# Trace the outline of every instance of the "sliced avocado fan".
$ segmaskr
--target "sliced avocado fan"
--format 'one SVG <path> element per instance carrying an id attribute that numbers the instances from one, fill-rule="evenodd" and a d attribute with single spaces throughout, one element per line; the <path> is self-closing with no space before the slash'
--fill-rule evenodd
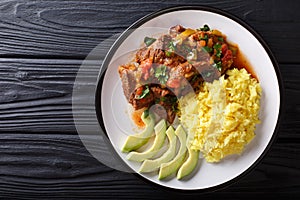
<path id="1" fill-rule="evenodd" d="M 155 119 L 154 115 L 151 112 L 147 117 L 144 111 L 141 117 L 142 120 L 145 124 L 145 129 L 140 133 L 133 135 L 128 136 L 122 148 L 122 152 L 129 152 L 137 149 L 146 144 L 152 135 L 154 131 Z"/>
<path id="2" fill-rule="evenodd" d="M 200 151 L 191 149 L 191 147 L 188 147 L 188 151 L 189 155 L 188 158 L 182 165 L 179 169 L 177 175 L 177 179 L 181 179 L 186 176 L 190 174 L 195 168 L 198 162 L 199 158 L 199 152 Z"/>
<path id="3" fill-rule="evenodd" d="M 147 159 L 151 158 L 160 150 L 163 145 L 165 141 L 166 135 L 166 127 L 167 127 L 165 119 L 162 119 L 154 128 L 155 134 L 156 136 L 152 146 L 147 150 L 143 152 L 136 152 L 134 151 L 129 153 L 126 158 L 129 160 L 139 162 L 141 162 Z"/>
<path id="4" fill-rule="evenodd" d="M 176 145 L 177 139 L 175 135 L 175 132 L 172 126 L 169 126 L 169 127 L 166 132 L 167 136 L 169 140 L 169 147 L 167 151 L 160 157 L 156 159 L 152 160 L 145 160 L 142 164 L 139 170 L 139 172 L 143 173 L 150 172 L 157 170 L 160 166 L 161 164 L 169 161 L 173 159 L 175 155 L 176 151 Z"/>
<path id="5" fill-rule="evenodd" d="M 175 157 L 174 159 L 167 163 L 162 163 L 160 167 L 158 178 L 161 179 L 163 179 L 175 172 L 179 169 L 179 168 L 184 162 L 185 156 L 186 158 L 187 148 L 186 143 L 187 137 L 186 133 L 181 125 L 179 125 L 176 130 L 175 133 L 176 135 L 179 139 L 180 143 L 180 147 L 178 153 Z"/>

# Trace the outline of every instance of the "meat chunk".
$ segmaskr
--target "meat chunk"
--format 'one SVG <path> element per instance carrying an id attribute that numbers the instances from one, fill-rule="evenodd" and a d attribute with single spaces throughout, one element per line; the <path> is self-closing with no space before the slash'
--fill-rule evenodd
<path id="1" fill-rule="evenodd" d="M 193 63 L 193 65 L 195 68 L 198 74 L 200 74 L 202 78 L 202 80 L 209 82 L 213 82 L 213 81 L 218 79 L 221 75 L 221 72 L 217 69 L 209 64 L 210 63 L 200 61 L 198 62 Z"/>
<path id="2" fill-rule="evenodd" d="M 186 30 L 183 26 L 179 25 L 175 25 L 177 26 L 174 26 L 169 29 L 169 33 L 171 36 L 172 37 L 176 37 L 178 33 L 180 33 Z"/>
<path id="3" fill-rule="evenodd" d="M 136 86 L 136 80 L 135 76 L 134 71 L 129 69 L 123 68 L 124 69 L 119 68 L 119 72 L 122 84 L 123 91 L 126 98 L 128 102 L 129 100 L 131 95 L 134 91 Z"/>
<path id="4" fill-rule="evenodd" d="M 153 93 L 155 98 L 159 98 L 164 97 L 171 94 L 171 91 L 166 88 L 162 88 L 158 86 L 153 86 L 152 85 L 151 90 Z"/>
<path id="5" fill-rule="evenodd" d="M 129 101 L 130 104 L 132 104 L 133 108 L 136 110 L 147 107 L 148 109 L 154 102 L 154 96 L 152 91 L 150 89 L 147 93 L 147 94 L 142 97 L 141 96 L 140 91 L 142 91 L 146 89 L 146 86 L 142 86 L 138 88 L 131 94 Z"/>
<path id="6" fill-rule="evenodd" d="M 154 108 L 154 112 L 155 112 L 160 116 L 164 118 L 171 124 L 172 124 L 175 118 L 176 114 L 176 112 L 174 112 L 174 109 L 177 105 L 177 98 L 174 93 L 167 88 L 162 88 L 158 86 L 155 85 L 151 87 L 151 91 L 152 91 L 154 95 L 155 101 L 159 106 L 155 106 Z"/>
<path id="7" fill-rule="evenodd" d="M 149 47 L 155 49 L 166 50 L 171 40 L 171 37 L 168 35 L 163 35 L 157 39 L 157 40 Z"/>
<path id="8" fill-rule="evenodd" d="M 145 60 L 149 58 L 151 51 L 151 49 L 146 47 L 139 49 L 136 54 L 135 57 L 135 62 L 140 63 Z"/>

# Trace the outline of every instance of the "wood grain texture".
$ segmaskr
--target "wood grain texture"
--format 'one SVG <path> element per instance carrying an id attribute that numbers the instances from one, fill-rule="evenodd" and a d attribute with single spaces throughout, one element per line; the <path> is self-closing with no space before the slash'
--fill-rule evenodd
<path id="1" fill-rule="evenodd" d="M 34 135 L 22 134 L 0 134 L 0 173 L 1 178 L 0 183 L 0 196 L 5 199 L 9 197 L 15 197 L 27 199 L 34 199 L 38 197 L 49 198 L 60 197 L 82 199 L 88 199 L 92 198 L 99 199 L 161 199 L 176 196 L 182 198 L 185 196 L 222 198 L 237 199 L 241 198 L 240 194 L 247 195 L 247 199 L 252 199 L 257 195 L 267 195 L 270 197 L 274 197 L 282 192 L 297 193 L 300 186 L 299 180 L 300 174 L 298 163 L 300 158 L 295 155 L 300 153 L 299 145 L 295 143 L 283 144 L 275 144 L 264 160 L 256 169 L 245 178 L 230 186 L 226 189 L 210 194 L 202 195 L 198 192 L 194 193 L 179 193 L 171 192 L 157 188 L 145 183 L 141 180 L 132 174 L 116 171 L 102 165 L 88 154 L 76 135 L 56 135 L 40 134 L 38 138 Z M 96 143 L 95 148 L 101 148 Z M 285 194 L 287 198 L 290 194 Z M 89 140 L 93 141 L 92 136 Z"/>
<path id="2" fill-rule="evenodd" d="M 194 0 L 184 1 L 163 1 L 159 3 L 152 1 L 140 1 L 136 0 L 128 1 L 99 1 L 87 0 L 78 2 L 74 1 L 31 1 L 5 0 L 0 3 L 0 40 L 2 45 L 0 47 L 0 56 L 5 57 L 33 57 L 50 58 L 54 57 L 65 58 L 83 58 L 99 43 L 115 34 L 123 32 L 126 28 L 138 19 L 154 11 L 168 7 L 178 5 L 203 5 L 215 7 L 226 11 L 237 16 L 255 28 L 256 31 L 261 34 L 270 46 L 280 62 L 294 63 L 298 61 L 297 57 L 300 52 L 300 41 L 296 39 L 300 37 L 300 12 L 290 12 L 300 5 L 293 1 L 258 1 L 254 0 L 246 1 L 237 0 L 223 1 L 198 1 Z"/>
<path id="3" fill-rule="evenodd" d="M 182 1 L 162 1 L 158 3 L 152 0 L 112 1 L 68 1 L 50 0 L 42 1 L 2 0 L 0 4 L 0 199 L 165 199 L 169 198 L 242 199 L 300 199 L 300 135 L 300 59 L 300 13 L 298 12 L 300 4 L 295 1 L 243 1 L 239 0 L 221 1 L 196 0 Z M 128 26 L 141 17 L 160 9 L 176 5 L 206 5 L 222 9 L 244 20 L 263 36 L 278 60 L 285 87 L 285 114 L 276 141 L 269 152 L 256 169 L 234 184 L 223 190 L 207 194 L 193 193 L 189 192 L 179 193 L 162 190 L 144 182 L 135 175 L 114 170 L 100 163 L 86 150 L 79 138 L 74 125 L 72 113 L 72 89 L 79 68 L 83 60 L 93 48 L 105 40 L 96 59 L 103 59 L 114 39 L 106 41 L 106 39 L 125 30 Z M 81 117 L 77 122 L 81 124 L 89 124 L 90 111 L 94 109 L 93 105 L 86 104 L 73 111 Z M 96 78 L 99 68 L 98 60 L 88 62 L 84 72 L 84 77 Z M 91 143 L 95 151 L 102 151 L 103 147 L 96 143 L 92 135 L 85 135 L 86 139 Z M 83 94 L 77 98 L 86 99 L 88 94 Z M 79 84 L 86 85 L 91 84 L 83 81 Z"/>

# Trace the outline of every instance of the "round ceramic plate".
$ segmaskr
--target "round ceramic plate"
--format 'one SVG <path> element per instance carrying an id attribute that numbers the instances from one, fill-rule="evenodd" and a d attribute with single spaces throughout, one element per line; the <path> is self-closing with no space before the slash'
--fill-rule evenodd
<path id="1" fill-rule="evenodd" d="M 212 164 L 201 160 L 193 174 L 187 179 L 182 181 L 175 178 L 171 178 L 163 181 L 158 180 L 157 173 L 145 174 L 138 174 L 142 177 L 151 182 L 168 188 L 184 190 L 201 190 L 215 189 L 233 182 L 250 170 L 259 162 L 269 148 L 274 139 L 281 110 L 282 99 L 281 95 L 282 85 L 277 63 L 267 46 L 258 34 L 246 24 L 237 18 L 217 9 L 192 6 L 194 7 L 175 7 L 159 11 L 149 15 L 136 22 L 122 34 L 112 47 L 105 59 L 103 64 L 106 69 L 103 80 L 99 78 L 98 86 L 97 104 L 98 115 L 101 125 L 103 119 L 104 129 L 115 150 L 124 162 L 137 173 L 141 164 L 126 160 L 126 154 L 121 152 L 121 148 L 127 136 L 134 133 L 137 130 L 128 113 L 128 104 L 124 96 L 121 83 L 118 72 L 118 66 L 127 63 L 131 60 L 134 53 L 142 44 L 144 37 L 149 36 L 156 36 L 167 32 L 170 27 L 179 24 L 185 27 L 196 28 L 202 27 L 204 24 L 208 24 L 211 29 L 217 29 L 227 36 L 228 41 L 237 44 L 250 63 L 258 78 L 262 88 L 263 93 L 261 99 L 260 119 L 262 123 L 258 125 L 255 132 L 256 136 L 246 148 L 241 156 L 231 156 L 224 159 L 219 163 Z"/>

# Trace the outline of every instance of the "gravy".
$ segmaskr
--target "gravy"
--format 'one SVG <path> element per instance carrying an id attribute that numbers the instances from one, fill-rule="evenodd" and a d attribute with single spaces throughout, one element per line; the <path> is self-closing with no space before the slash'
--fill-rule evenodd
<path id="1" fill-rule="evenodd" d="M 235 67 L 239 69 L 245 68 L 246 69 L 248 73 L 250 73 L 253 78 L 255 78 L 259 83 L 259 81 L 256 74 L 255 73 L 251 65 L 247 59 L 242 52 L 238 51 L 236 56 L 233 61 L 233 67 Z"/>

